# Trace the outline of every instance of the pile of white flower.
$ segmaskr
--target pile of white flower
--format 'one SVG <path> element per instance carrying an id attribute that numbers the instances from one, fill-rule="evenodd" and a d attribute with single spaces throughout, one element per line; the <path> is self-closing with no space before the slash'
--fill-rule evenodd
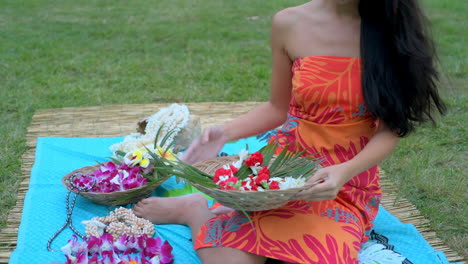
<path id="1" fill-rule="evenodd" d="M 147 148 L 150 150 L 154 149 L 155 138 L 159 129 L 161 129 L 158 139 L 157 145 L 165 149 L 174 139 L 177 135 L 187 124 L 190 117 L 190 113 L 188 108 L 186 105 L 178 104 L 173 104 L 168 107 L 160 109 L 159 111 L 146 119 L 147 122 L 144 133 L 135 132 L 126 136 L 122 142 L 110 146 L 110 150 L 114 153 L 120 151 L 127 153 L 141 150 Z M 174 132 L 169 137 L 164 146 L 160 146 L 160 142 L 168 132 L 173 130 Z"/>

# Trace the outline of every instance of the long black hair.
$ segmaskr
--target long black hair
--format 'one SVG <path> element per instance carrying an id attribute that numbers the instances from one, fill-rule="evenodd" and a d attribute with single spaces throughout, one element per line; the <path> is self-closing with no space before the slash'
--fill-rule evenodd
<path id="1" fill-rule="evenodd" d="M 393 131 L 402 137 L 414 130 L 416 124 L 429 120 L 434 121 L 434 113 L 435 107 L 441 114 L 445 113 L 446 108 L 437 91 L 437 86 L 439 74 L 436 68 L 436 55 L 433 41 L 426 26 L 428 22 L 416 0 L 361 0 L 359 4 L 359 10 L 361 18 L 361 54 L 363 66 L 362 77 L 363 93 L 367 109 L 373 116 L 382 121 Z"/>

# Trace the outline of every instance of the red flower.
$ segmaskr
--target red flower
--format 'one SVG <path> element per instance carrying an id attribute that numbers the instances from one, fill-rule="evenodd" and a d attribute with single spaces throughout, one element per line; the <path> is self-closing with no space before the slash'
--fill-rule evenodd
<path id="1" fill-rule="evenodd" d="M 241 182 L 241 187 L 243 187 L 243 190 L 248 191 L 256 191 L 258 190 L 258 186 L 255 183 L 252 176 L 251 175 L 249 180 L 249 178 L 245 179 Z"/>
<path id="2" fill-rule="evenodd" d="M 218 186 L 223 190 L 236 190 L 235 184 L 238 182 L 238 178 L 234 176 L 230 177 L 229 178 L 218 183 Z"/>
<path id="3" fill-rule="evenodd" d="M 232 174 L 236 174 L 238 172 L 238 168 L 232 165 L 230 165 L 230 169 L 232 172 Z"/>
<path id="4" fill-rule="evenodd" d="M 221 168 L 217 169 L 213 177 L 213 181 L 216 183 L 218 183 L 220 181 L 220 177 L 224 176 L 225 177 L 231 177 L 233 174 L 231 170 L 229 169 L 228 169 Z"/>
<path id="5" fill-rule="evenodd" d="M 255 184 L 261 186 L 263 182 L 268 182 L 269 178 L 270 178 L 268 174 L 262 173 L 257 176 L 255 180 Z"/>
<path id="6" fill-rule="evenodd" d="M 279 184 L 279 182 L 275 181 L 271 181 L 269 187 L 271 190 L 275 190 L 280 189 Z"/>
<path id="7" fill-rule="evenodd" d="M 253 191 L 258 191 L 258 186 L 254 184 L 252 184 L 251 189 Z"/>
<path id="8" fill-rule="evenodd" d="M 245 162 L 248 167 L 261 166 L 261 165 L 263 162 L 263 154 L 259 152 L 254 152 L 256 153 L 251 154 L 251 156 L 245 160 Z"/>
<path id="9" fill-rule="evenodd" d="M 266 175 L 270 176 L 270 171 L 267 166 L 263 166 L 260 170 L 259 172 L 258 170 L 258 175 L 262 174 L 266 174 Z"/>
<path id="10" fill-rule="evenodd" d="M 226 184 L 231 185 L 233 185 L 237 183 L 238 182 L 238 178 L 234 176 L 231 177 L 226 180 Z"/>

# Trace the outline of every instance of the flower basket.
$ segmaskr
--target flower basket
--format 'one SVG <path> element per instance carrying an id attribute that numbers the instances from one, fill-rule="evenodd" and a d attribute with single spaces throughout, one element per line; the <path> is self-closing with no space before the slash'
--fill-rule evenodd
<path id="1" fill-rule="evenodd" d="M 192 185 L 201 191 L 215 199 L 223 205 L 232 208 L 242 208 L 246 211 L 260 211 L 278 208 L 290 202 L 295 194 L 302 190 L 309 188 L 311 186 L 306 186 L 277 190 L 251 191 L 227 190 L 223 190 L 216 188 L 211 188 L 192 182 L 191 183 Z M 207 160 L 195 164 L 192 166 L 209 175 L 213 175 L 217 169 L 221 168 L 224 165 L 230 164 L 240 159 L 238 155 L 233 155 L 231 156 L 219 157 Z M 270 163 L 273 162 L 276 157 L 275 155 Z"/>
<path id="2" fill-rule="evenodd" d="M 99 168 L 102 164 L 95 164 L 97 165 L 88 166 L 75 170 L 65 175 L 62 179 L 62 184 L 69 190 L 84 197 L 85 198 L 90 200 L 97 204 L 110 205 L 114 206 L 119 205 L 124 205 L 137 202 L 142 199 L 150 196 L 154 189 L 162 183 L 165 179 L 155 182 L 150 182 L 146 185 L 139 187 L 134 188 L 123 191 L 116 191 L 107 193 L 78 191 L 77 189 L 72 187 L 70 180 L 72 176 L 79 173 L 84 174 L 91 174 Z"/>

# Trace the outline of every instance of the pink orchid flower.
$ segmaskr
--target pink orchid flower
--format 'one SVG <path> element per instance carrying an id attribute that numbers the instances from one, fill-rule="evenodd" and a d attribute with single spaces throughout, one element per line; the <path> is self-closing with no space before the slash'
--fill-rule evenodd
<path id="1" fill-rule="evenodd" d="M 114 241 L 114 251 L 115 251 L 119 253 L 125 252 L 128 248 L 127 244 L 128 236 L 127 234 L 123 234 L 115 243 Z"/>
<path id="2" fill-rule="evenodd" d="M 123 254 L 130 254 L 139 252 L 141 249 L 138 244 L 138 240 L 137 237 L 133 236 L 130 236 L 127 240 L 127 250 L 123 252 L 125 253 Z"/>
<path id="3" fill-rule="evenodd" d="M 99 254 L 98 252 L 94 252 L 91 257 L 88 261 L 88 264 L 99 264 Z"/>
<path id="4" fill-rule="evenodd" d="M 72 235 L 72 237 L 65 246 L 61 248 L 61 251 L 67 256 L 71 256 L 73 252 L 74 253 L 77 252 L 80 245 L 79 246 L 78 238 L 76 235 Z"/>
<path id="5" fill-rule="evenodd" d="M 101 237 L 102 244 L 101 247 L 101 254 L 104 260 L 106 257 L 112 258 L 114 252 L 113 249 L 113 243 L 114 243 L 112 235 L 108 233 L 104 233 Z"/>
<path id="6" fill-rule="evenodd" d="M 144 255 L 151 258 L 160 254 L 161 252 L 162 241 L 160 237 L 156 238 L 149 237 L 146 241 L 146 246 L 143 250 Z"/>
<path id="7" fill-rule="evenodd" d="M 88 259 L 88 251 L 86 250 L 84 251 L 78 252 L 76 255 L 76 264 L 89 264 Z"/>
<path id="8" fill-rule="evenodd" d="M 173 262 L 173 257 L 172 252 L 173 248 L 172 247 L 168 242 L 169 241 L 165 241 L 161 247 L 161 255 L 160 264 L 168 264 Z"/>
<path id="9" fill-rule="evenodd" d="M 94 236 L 90 236 L 90 237 L 87 244 L 88 252 L 89 250 L 90 254 L 94 254 L 95 252 L 99 252 L 101 247 L 102 247 L 102 242 L 101 238 L 96 237 Z"/>

